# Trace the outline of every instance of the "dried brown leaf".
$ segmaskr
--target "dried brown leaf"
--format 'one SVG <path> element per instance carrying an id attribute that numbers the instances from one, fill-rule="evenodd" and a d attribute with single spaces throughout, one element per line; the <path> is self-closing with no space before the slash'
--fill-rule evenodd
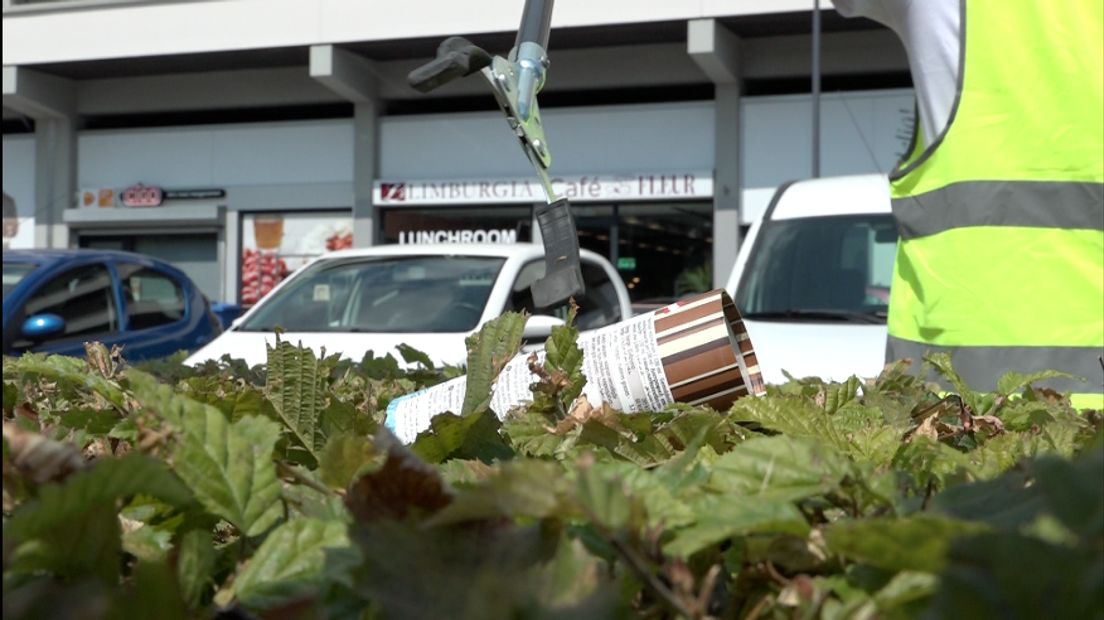
<path id="1" fill-rule="evenodd" d="M 1032 390 L 1036 399 L 1054 405 L 1069 406 L 1070 402 L 1067 396 L 1050 388 L 1032 386 L 1030 389 Z"/>
<path id="2" fill-rule="evenodd" d="M 931 415 L 924 418 L 921 423 L 907 432 L 905 438 L 906 442 L 910 442 L 918 436 L 922 437 L 926 437 L 934 441 L 938 441 L 939 437 L 939 431 L 938 427 L 940 423 L 936 415 Z"/>
<path id="3" fill-rule="evenodd" d="M 113 345 L 109 351 L 105 345 L 99 342 L 85 342 L 84 346 L 86 354 L 86 359 L 91 369 L 103 377 L 109 379 L 114 379 L 122 367 L 122 348 L 118 345 Z"/>
<path id="4" fill-rule="evenodd" d="M 23 403 L 21 404 L 17 404 L 13 409 L 15 416 L 24 418 L 36 422 L 40 419 L 30 403 Z"/>
<path id="5" fill-rule="evenodd" d="M 425 517 L 437 512 L 452 502 L 452 494 L 435 468 L 422 461 L 388 432 L 383 431 L 376 438 L 376 445 L 381 452 L 386 451 L 387 457 L 381 468 L 357 478 L 349 487 L 345 502 L 350 511 L 358 522 L 365 523 L 381 520 L 401 520 L 411 517 Z"/>
<path id="6" fill-rule="evenodd" d="M 823 386 L 818 389 L 817 393 L 814 398 L 814 402 L 817 407 L 823 409 L 827 401 L 827 392 Z"/>
<path id="7" fill-rule="evenodd" d="M 83 457 L 89 461 L 105 457 L 112 453 L 110 446 L 106 438 L 100 437 L 92 440 L 83 450 Z"/>
<path id="8" fill-rule="evenodd" d="M 13 423 L 3 423 L 3 437 L 8 441 L 10 462 L 22 476 L 37 484 L 65 479 L 70 474 L 85 468 L 86 462 L 77 447 L 48 439 L 40 434 L 23 430 Z"/>
<path id="9" fill-rule="evenodd" d="M 995 416 L 989 415 L 984 416 L 977 416 L 972 419 L 979 430 L 985 433 L 989 438 L 1004 433 L 1005 429 L 1002 421 Z"/>

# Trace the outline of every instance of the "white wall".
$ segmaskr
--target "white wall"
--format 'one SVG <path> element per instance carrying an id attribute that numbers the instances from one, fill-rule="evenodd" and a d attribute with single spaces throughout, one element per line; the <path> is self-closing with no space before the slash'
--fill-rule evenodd
<path id="1" fill-rule="evenodd" d="M 821 119 L 820 158 L 821 176 L 830 176 L 890 171 L 907 149 L 911 136 L 914 104 L 912 89 L 881 90 L 823 94 L 821 100 Z M 787 181 L 811 177 L 812 162 L 812 107 L 810 94 L 744 98 L 742 104 L 742 154 L 743 216 L 749 223 L 765 209 L 776 187 Z"/>
<path id="2" fill-rule="evenodd" d="M 352 120 L 337 120 L 147 129 L 87 131 L 80 134 L 78 144 L 78 186 L 124 188 L 137 182 L 167 187 L 228 187 L 243 185 L 352 182 Z"/>
<path id="3" fill-rule="evenodd" d="M 84 132 L 79 137 L 79 187 L 125 187 L 137 182 L 170 187 L 218 187 L 352 183 L 352 120 L 334 120 Z M 553 157 L 553 174 L 609 174 L 713 170 L 714 164 L 714 102 L 696 102 L 548 109 L 542 114 Z M 528 177 L 533 172 L 499 112 L 382 117 L 380 124 L 380 178 L 399 180 Z M 825 176 L 889 171 L 907 147 L 914 113 L 911 89 L 824 94 L 821 103 L 821 174 Z M 775 188 L 786 181 L 811 176 L 811 99 L 809 95 L 762 96 L 742 99 L 742 185 L 744 189 L 744 218 L 747 223 L 764 210 Z M 5 138 L 5 178 L 9 178 L 8 165 L 33 165 L 33 138 L 20 138 L 31 146 L 31 154 L 7 153 L 9 139 Z"/>
<path id="4" fill-rule="evenodd" d="M 551 170 L 554 174 L 626 173 L 711 170 L 713 166 L 713 102 L 692 102 L 688 103 L 634 105 L 574 108 L 556 108 L 542 111 L 542 118 L 553 159 Z M 427 179 L 528 177 L 534 173 L 501 113 L 468 113 L 464 114 L 386 117 L 381 121 L 381 144 L 380 177 L 384 179 Z"/>
<path id="5" fill-rule="evenodd" d="M 542 115 L 553 156 L 552 172 L 558 174 L 626 173 L 712 170 L 714 166 L 714 102 L 696 102 L 546 110 Z M 501 116 L 497 112 L 384 118 L 381 124 L 381 179 L 424 179 L 526 177 L 533 173 Z M 821 99 L 821 176 L 888 172 L 908 147 L 913 119 L 913 95 L 911 89 L 825 93 Z M 743 219 L 748 224 L 765 209 L 776 187 L 787 181 L 811 176 L 812 112 L 810 95 L 743 97 L 741 104 Z"/>
<path id="6" fill-rule="evenodd" d="M 424 37 L 441 38 L 455 34 L 517 31 L 523 4 L 517 0 L 481 0 L 476 4 L 446 0 L 405 0 L 398 2 L 355 0 L 226 0 L 222 1 L 149 2 L 101 7 L 89 6 L 69 10 L 40 6 L 4 8 L 3 29 L 3 58 L 4 66 L 97 59 L 179 54 Z M 697 0 L 693 2 L 668 0 L 558 0 L 551 22 L 554 28 L 681 20 L 718 16 L 807 11 L 811 5 L 805 0 Z"/>
<path id="7" fill-rule="evenodd" d="M 23 134 L 3 137 L 3 191 L 14 199 L 20 224 L 18 232 L 12 243 L 11 248 L 30 248 L 34 246 L 35 232 L 34 222 L 35 212 L 35 138 L 33 134 Z"/>
<path id="8" fill-rule="evenodd" d="M 80 134 L 78 144 L 78 187 L 126 187 L 137 182 L 167 187 L 221 187 L 352 182 L 352 120 L 339 119 L 322 121 L 200 126 L 196 127 L 87 131 Z M 560 174 L 618 173 L 711 170 L 713 163 L 713 102 L 688 103 L 553 109 L 543 113 L 553 157 L 553 172 Z M 381 179 L 424 179 L 526 177 L 533 171 L 500 113 L 467 113 L 463 114 L 383 117 L 380 122 Z"/>

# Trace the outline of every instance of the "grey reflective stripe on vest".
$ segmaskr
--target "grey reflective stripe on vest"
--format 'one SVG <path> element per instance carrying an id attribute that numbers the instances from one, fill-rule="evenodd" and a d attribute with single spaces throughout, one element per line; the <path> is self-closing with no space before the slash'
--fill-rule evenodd
<path id="1" fill-rule="evenodd" d="M 1007 226 L 1045 228 L 1104 230 L 1104 184 L 1089 182 L 974 181 L 957 183 L 921 195 L 894 199 L 892 205 L 902 239 L 911 239 L 935 234 L 958 228 L 978 226 Z"/>
<path id="2" fill-rule="evenodd" d="M 1056 370 L 1087 378 L 1085 382 L 1068 379 L 1053 379 L 1039 382 L 1038 385 L 1062 392 L 1104 394 L 1104 369 L 1099 358 L 1104 354 L 1104 347 L 950 347 L 925 344 L 889 336 L 887 344 L 887 361 L 908 358 L 913 360 L 912 370 L 917 372 L 924 354 L 943 352 L 950 354 L 954 368 L 968 385 L 979 391 L 993 391 L 1001 377 L 1008 372 L 1026 374 L 1047 370 Z"/>

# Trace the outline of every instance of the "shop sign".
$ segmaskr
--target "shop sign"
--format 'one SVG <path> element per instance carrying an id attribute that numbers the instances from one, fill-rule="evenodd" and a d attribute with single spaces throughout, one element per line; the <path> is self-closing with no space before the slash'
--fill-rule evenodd
<path id="1" fill-rule="evenodd" d="M 678 172 L 657 174 L 558 176 L 551 178 L 553 190 L 557 195 L 577 203 L 590 202 L 664 200 L 678 200 L 711 198 L 713 193 L 713 181 L 711 172 Z M 545 200 L 544 192 L 536 178 L 528 179 L 483 179 L 424 181 L 387 180 L 374 183 L 374 204 L 402 206 L 526 203 Z"/>
<path id="2" fill-rule="evenodd" d="M 116 193 L 114 189 L 108 188 L 94 188 L 90 189 L 83 189 L 79 191 L 78 206 L 81 208 L 114 208 L 116 200 Z"/>
<path id="3" fill-rule="evenodd" d="M 404 231 L 399 232 L 398 241 L 401 244 L 467 243 L 517 243 L 517 230 L 506 229 L 476 230 L 438 230 Z"/>
<path id="4" fill-rule="evenodd" d="M 213 189 L 183 189 L 163 190 L 164 200 L 206 200 L 224 198 L 227 190 L 219 188 Z"/>
<path id="5" fill-rule="evenodd" d="M 161 205 L 164 199 L 163 191 L 159 187 L 146 186 L 140 183 L 127 188 L 123 191 L 121 199 L 122 204 L 127 207 L 155 207 Z"/>
<path id="6" fill-rule="evenodd" d="M 632 271 L 636 269 L 636 257 L 619 257 L 617 261 L 617 269 L 621 271 Z"/>
<path id="7" fill-rule="evenodd" d="M 176 189 L 168 190 L 153 186 L 146 186 L 139 183 L 124 190 L 121 196 L 121 203 L 127 207 L 154 207 L 159 206 L 166 200 L 205 200 L 223 198 L 226 194 L 225 189 L 217 188 L 191 189 Z"/>

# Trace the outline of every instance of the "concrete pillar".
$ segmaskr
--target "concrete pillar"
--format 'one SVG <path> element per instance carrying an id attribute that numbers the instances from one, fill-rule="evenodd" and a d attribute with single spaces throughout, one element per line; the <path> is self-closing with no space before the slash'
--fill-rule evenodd
<path id="1" fill-rule="evenodd" d="M 329 45 L 315 45 L 310 48 L 310 76 L 354 104 L 353 187 L 352 205 L 354 226 L 353 230 L 354 246 L 361 247 L 373 245 L 378 238 L 379 221 L 373 202 L 373 186 L 378 174 L 379 136 L 379 115 L 382 103 L 379 98 L 375 76 L 376 70 L 371 61 L 346 50 Z"/>
<path id="2" fill-rule="evenodd" d="M 70 244 L 68 227 L 63 223 L 64 211 L 75 206 L 77 171 L 77 134 L 75 121 L 69 118 L 52 118 L 48 119 L 36 119 L 35 132 L 35 248 L 67 248 Z"/>
<path id="3" fill-rule="evenodd" d="M 219 261 L 222 271 L 222 286 L 220 299 L 233 302 L 239 299 L 241 272 L 241 259 L 242 251 L 240 243 L 240 217 L 238 212 L 223 208 L 220 208 L 219 216 L 223 224 L 220 228 L 218 243 Z"/>
<path id="4" fill-rule="evenodd" d="M 76 88 L 70 80 L 16 66 L 4 66 L 3 71 L 3 106 L 34 119 L 36 147 L 35 168 L 35 248 L 64 248 L 69 246 L 68 229 L 63 222 L 64 210 L 75 205 L 76 191 L 77 122 L 76 115 Z"/>
<path id="5" fill-rule="evenodd" d="M 376 212 L 373 200 L 373 185 L 378 176 L 379 112 L 379 104 L 373 100 L 354 103 L 354 155 L 353 159 L 354 171 L 353 185 L 354 203 L 353 215 L 354 219 L 353 239 L 356 247 L 370 246 L 378 242 L 382 236 L 380 232 L 380 218 Z"/>
<path id="6" fill-rule="evenodd" d="M 740 226 L 741 192 L 740 167 L 740 101 L 742 86 L 740 63 L 740 39 L 715 19 L 700 19 L 688 21 L 687 51 L 689 55 L 715 84 L 714 202 L 713 221 L 713 286 L 724 287 L 734 265 L 741 241 Z"/>
<path id="7" fill-rule="evenodd" d="M 740 133 L 740 86 L 736 84 L 718 84 L 715 88 L 715 148 L 713 232 L 714 237 L 713 254 L 713 287 L 723 287 L 727 282 L 735 262 L 742 241 L 740 226 L 741 214 L 740 144 L 742 137 Z"/>

